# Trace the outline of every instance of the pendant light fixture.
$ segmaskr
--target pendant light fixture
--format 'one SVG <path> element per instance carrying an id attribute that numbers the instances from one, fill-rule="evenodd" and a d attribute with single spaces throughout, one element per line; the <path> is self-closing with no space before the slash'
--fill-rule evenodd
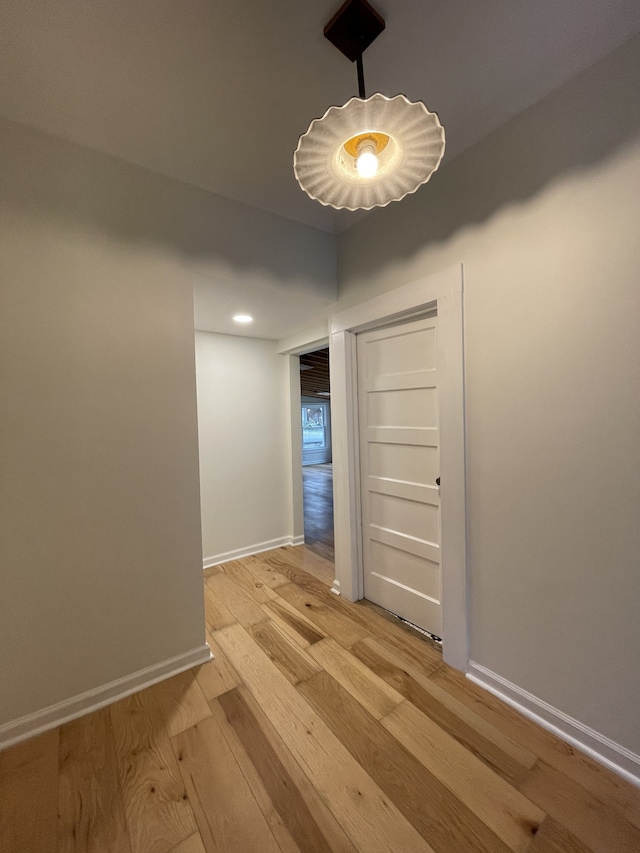
<path id="1" fill-rule="evenodd" d="M 325 27 L 324 34 L 348 59 L 357 63 L 359 95 L 340 107 L 331 106 L 321 118 L 313 120 L 299 140 L 294 156 L 294 172 L 299 185 L 311 198 L 336 209 L 365 210 L 399 200 L 428 181 L 439 165 L 444 152 L 445 136 L 437 114 L 430 112 L 423 102 L 411 102 L 402 94 L 389 98 L 379 92 L 366 99 L 362 54 L 386 26 L 384 20 L 365 0 L 348 0 Z"/>

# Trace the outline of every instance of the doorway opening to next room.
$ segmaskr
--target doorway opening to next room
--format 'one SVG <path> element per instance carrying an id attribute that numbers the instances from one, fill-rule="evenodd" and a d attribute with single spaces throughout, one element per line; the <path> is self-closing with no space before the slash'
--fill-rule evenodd
<path id="1" fill-rule="evenodd" d="M 304 517 L 304 537 L 306 546 L 327 560 L 334 561 L 333 492 L 333 479 L 331 445 L 331 415 L 329 361 L 329 349 L 324 349 L 300 355 L 301 424 L 302 428 L 303 501 Z"/>

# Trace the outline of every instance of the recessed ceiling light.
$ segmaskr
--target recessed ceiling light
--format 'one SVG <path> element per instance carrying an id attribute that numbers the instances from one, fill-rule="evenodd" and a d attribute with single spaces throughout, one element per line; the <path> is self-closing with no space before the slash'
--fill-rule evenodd
<path id="1" fill-rule="evenodd" d="M 247 324 L 253 322 L 253 318 L 247 314 L 237 314 L 233 316 L 233 320 L 238 323 Z"/>

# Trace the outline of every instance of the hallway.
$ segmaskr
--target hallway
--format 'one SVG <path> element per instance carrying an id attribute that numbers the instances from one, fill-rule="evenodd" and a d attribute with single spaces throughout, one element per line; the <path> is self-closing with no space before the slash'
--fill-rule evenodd
<path id="1" fill-rule="evenodd" d="M 640 849 L 640 791 L 520 715 L 443 663 L 440 654 L 411 631 L 385 619 L 366 603 L 352 604 L 328 591 L 334 567 L 304 546 L 282 548 L 208 569 L 205 582 L 207 632 L 215 660 L 18 745 L 0 755 L 0 853 L 365 853 L 628 853 Z"/>

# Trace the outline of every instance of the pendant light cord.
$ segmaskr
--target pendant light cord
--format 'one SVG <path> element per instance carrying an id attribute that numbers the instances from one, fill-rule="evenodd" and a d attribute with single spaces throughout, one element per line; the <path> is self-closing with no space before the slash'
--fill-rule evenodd
<path id="1" fill-rule="evenodd" d="M 363 54 L 361 50 L 356 59 L 357 65 L 358 86 L 359 90 L 359 96 L 362 100 L 366 99 L 365 88 L 364 74 L 363 65 Z"/>

